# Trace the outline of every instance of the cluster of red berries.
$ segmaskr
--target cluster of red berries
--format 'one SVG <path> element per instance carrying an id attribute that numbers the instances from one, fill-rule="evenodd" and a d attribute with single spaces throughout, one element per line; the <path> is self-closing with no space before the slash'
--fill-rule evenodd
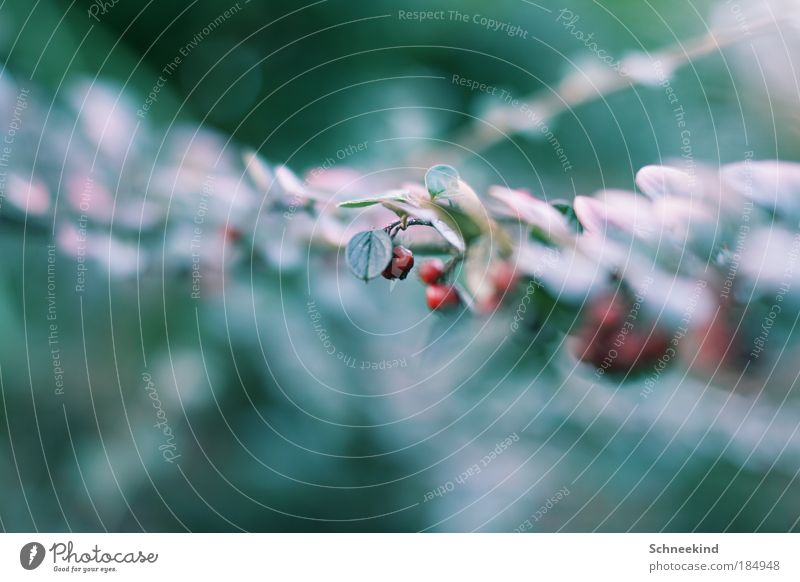
<path id="1" fill-rule="evenodd" d="M 644 368 L 654 365 L 669 348 L 669 338 L 658 327 L 644 326 L 638 322 L 634 323 L 632 315 L 638 312 L 638 308 L 634 311 L 632 300 L 621 292 L 601 296 L 595 299 L 587 307 L 582 324 L 575 335 L 574 348 L 579 359 L 592 364 L 602 373 L 614 373 L 627 372 L 636 368 Z"/>
<path id="2" fill-rule="evenodd" d="M 426 290 L 426 300 L 428 307 L 432 310 L 445 310 L 457 307 L 461 301 L 458 293 L 454 286 L 443 282 L 445 275 L 445 265 L 440 259 L 433 259 L 424 262 L 419 269 L 420 279 L 428 286 Z M 402 246 L 398 245 L 393 247 L 392 259 L 383 272 L 383 277 L 390 280 L 399 279 L 403 281 L 414 266 L 413 252 Z"/>
<path id="3" fill-rule="evenodd" d="M 428 286 L 426 290 L 426 300 L 428 307 L 432 310 L 446 310 L 458 307 L 461 301 L 458 292 L 453 285 L 444 283 L 445 269 L 444 263 L 439 259 L 431 259 L 421 265 L 419 271 L 419 278 Z"/>
<path id="4" fill-rule="evenodd" d="M 477 306 L 479 311 L 486 313 L 493 311 L 499 307 L 506 296 L 514 290 L 518 282 L 518 276 L 513 266 L 509 263 L 505 261 L 496 261 L 492 266 L 488 274 L 491 287 L 491 292 L 480 300 Z"/>

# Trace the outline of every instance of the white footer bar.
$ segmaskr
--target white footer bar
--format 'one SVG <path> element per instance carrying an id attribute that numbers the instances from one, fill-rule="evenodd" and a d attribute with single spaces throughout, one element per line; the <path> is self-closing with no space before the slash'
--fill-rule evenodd
<path id="1" fill-rule="evenodd" d="M 250 580 L 345 581 L 350 582 L 452 580 L 547 580 L 606 579 L 620 581 L 715 580 L 800 580 L 800 537 L 795 534 L 6 534 L 0 535 L 0 580 L 147 580 L 186 579 L 186 575 L 202 575 L 202 579 Z"/>

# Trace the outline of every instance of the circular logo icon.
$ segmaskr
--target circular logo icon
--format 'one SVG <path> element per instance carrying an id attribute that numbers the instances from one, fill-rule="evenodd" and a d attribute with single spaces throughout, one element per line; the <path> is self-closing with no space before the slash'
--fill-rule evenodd
<path id="1" fill-rule="evenodd" d="M 32 570 L 41 565 L 45 557 L 45 549 L 43 545 L 37 542 L 29 542 L 23 546 L 20 552 L 20 562 L 23 568 L 27 570 Z"/>

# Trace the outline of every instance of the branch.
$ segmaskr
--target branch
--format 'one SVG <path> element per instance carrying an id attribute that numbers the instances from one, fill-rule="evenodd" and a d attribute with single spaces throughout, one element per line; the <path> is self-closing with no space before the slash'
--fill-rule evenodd
<path id="1" fill-rule="evenodd" d="M 499 106 L 489 112 L 486 119 L 473 122 L 443 143 L 456 143 L 459 148 L 446 154 L 436 151 L 423 152 L 424 160 L 434 155 L 456 164 L 469 154 L 486 150 L 510 135 L 531 130 L 573 108 L 640 84 L 648 79 L 620 74 L 608 68 L 607 74 L 592 79 L 581 69 L 562 80 L 555 92 L 547 91 L 522 99 L 517 107 Z M 798 10 L 789 10 L 777 17 L 772 15 L 756 21 L 749 30 L 751 34 L 746 36 L 736 29 L 716 31 L 712 30 L 684 43 L 679 42 L 674 45 L 648 55 L 651 63 L 661 63 L 666 77 L 676 70 L 697 59 L 756 35 L 765 34 L 779 24 L 798 17 Z M 530 113 L 527 125 L 520 126 L 521 108 L 526 108 Z"/>

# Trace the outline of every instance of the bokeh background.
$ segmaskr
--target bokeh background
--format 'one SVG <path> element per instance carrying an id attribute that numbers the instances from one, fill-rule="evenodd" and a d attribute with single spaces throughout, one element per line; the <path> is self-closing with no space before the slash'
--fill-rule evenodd
<path id="1" fill-rule="evenodd" d="M 252 148 L 271 164 L 286 164 L 302 177 L 316 168 L 356 171 L 387 184 L 421 178 L 428 165 L 450 160 L 477 190 L 496 183 L 528 188 L 543 197 L 567 199 L 602 188 L 632 189 L 638 167 L 671 161 L 716 165 L 746 158 L 800 160 L 800 122 L 795 60 L 800 42 L 795 20 L 758 32 L 764 18 L 780 19 L 792 2 L 550 0 L 318 2 L 78 2 L 9 0 L 0 5 L 0 129 L 9 148 L 0 211 L 2 249 L 0 297 L 0 527 L 9 531 L 516 531 L 797 531 L 800 517 L 800 405 L 790 372 L 738 391 L 725 378 L 700 379 L 674 368 L 645 399 L 635 379 L 597 382 L 564 348 L 562 338 L 510 332 L 508 311 L 485 317 L 439 317 L 428 312 L 416 277 L 394 287 L 381 280 L 364 285 L 347 272 L 339 252 L 309 243 L 302 214 L 258 220 L 266 193 L 245 173 L 242 152 Z M 453 83 L 453 74 L 507 91 L 516 98 L 551 103 L 555 95 L 590 95 L 546 120 L 572 164 L 567 171 L 541 131 L 518 131 L 469 153 L 460 148 L 500 106 L 497 97 Z M 589 44 L 628 65 L 661 54 L 675 102 L 649 68 L 636 69 L 619 89 L 606 86 L 608 71 Z M 193 298 L 192 237 L 199 216 L 203 227 L 202 294 Z M 515 37 L 474 22 L 475 14 L 520 27 Z M 401 18 L 400 12 L 445 10 L 445 19 L 420 22 Z M 711 29 L 731 32 L 723 48 L 702 49 Z M 451 9 L 468 15 L 468 22 L 449 18 Z M 370 192 L 362 181 L 352 197 Z"/>

